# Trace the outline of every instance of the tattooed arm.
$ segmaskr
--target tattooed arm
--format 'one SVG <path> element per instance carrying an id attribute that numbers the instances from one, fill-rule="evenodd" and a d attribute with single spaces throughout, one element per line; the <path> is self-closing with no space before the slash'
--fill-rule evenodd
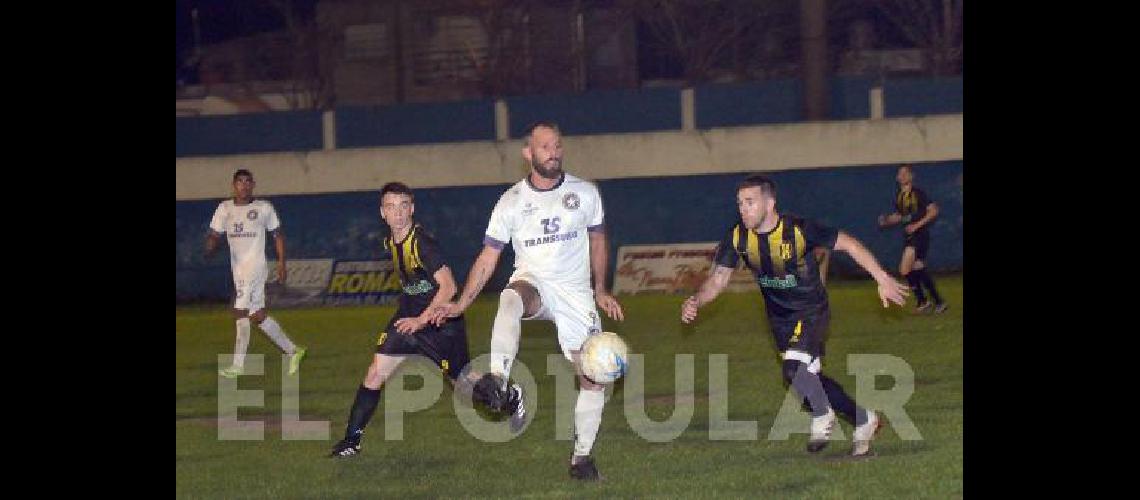
<path id="1" fill-rule="evenodd" d="M 464 289 L 459 295 L 457 301 L 448 303 L 438 307 L 432 317 L 432 322 L 438 325 L 442 323 L 445 318 L 455 317 L 461 314 L 475 299 L 482 290 L 494 272 L 501 253 L 501 248 L 496 248 L 490 245 L 485 245 L 469 271 Z"/>
<path id="2" fill-rule="evenodd" d="M 719 265 L 715 265 L 711 273 L 701 286 L 698 292 L 687 299 L 683 302 L 681 318 L 682 322 L 689 323 L 696 319 L 697 313 L 700 307 L 713 301 L 729 283 L 734 268 Z"/>

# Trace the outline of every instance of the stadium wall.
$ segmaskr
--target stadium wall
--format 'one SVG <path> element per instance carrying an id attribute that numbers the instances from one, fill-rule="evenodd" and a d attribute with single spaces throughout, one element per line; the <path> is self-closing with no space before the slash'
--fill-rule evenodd
<path id="1" fill-rule="evenodd" d="M 527 124 L 540 119 L 559 121 L 566 135 L 591 135 L 683 129 L 682 89 L 673 87 L 596 91 L 572 95 L 513 96 L 502 101 L 508 123 L 497 123 L 494 101 L 487 100 L 434 104 L 430 103 L 383 106 L 343 106 L 329 112 L 327 123 L 317 111 L 275 112 L 226 116 L 176 118 L 176 157 L 185 157 L 274 152 L 293 152 L 340 148 L 483 141 L 519 137 Z M 962 77 L 910 78 L 881 80 L 862 77 L 836 77 L 832 79 L 830 120 L 856 120 L 872 118 L 870 92 L 876 86 L 882 87 L 883 117 L 962 113 Z M 695 86 L 691 112 L 696 116 L 690 129 L 803 122 L 801 83 L 797 78 L 759 82 Z"/>
<path id="2" fill-rule="evenodd" d="M 601 179 L 597 182 L 605 202 L 611 256 L 610 277 L 618 264 L 613 260 L 620 245 L 717 241 L 736 218 L 734 188 L 742 173 L 703 174 Z M 778 186 L 779 203 L 782 210 L 813 218 L 846 230 L 864 242 L 889 269 L 896 267 L 901 254 L 902 230 L 879 231 L 875 217 L 890 210 L 895 188 L 894 177 L 897 163 L 782 170 L 770 172 Z M 380 243 L 387 231 L 378 217 L 376 190 L 329 193 L 268 195 L 279 212 L 287 238 L 287 251 L 290 258 L 380 259 Z M 443 244 L 444 254 L 461 283 L 478 250 L 493 205 L 510 182 L 484 185 L 418 188 L 416 192 L 416 219 L 436 235 Z M 224 300 L 230 293 L 229 265 L 224 252 L 207 262 L 201 254 L 208 222 L 220 198 L 176 201 L 176 300 Z M 962 160 L 916 162 L 917 183 L 938 203 L 942 212 L 932 227 L 932 245 L 928 262 L 934 271 L 962 270 L 963 189 Z M 489 290 L 503 286 L 514 258 L 508 246 Z M 853 262 L 844 255 L 832 261 L 832 274 L 849 275 L 858 272 Z M 259 176 L 259 192 L 270 183 Z"/>
<path id="3" fill-rule="evenodd" d="M 379 259 L 379 242 L 386 233 L 376 210 L 376 192 L 386 181 L 401 180 L 417 190 L 417 219 L 436 234 L 461 283 L 479 249 L 489 213 L 501 193 L 525 174 L 517 140 L 494 140 L 498 137 L 517 137 L 531 119 L 550 118 L 563 124 L 567 171 L 597 181 L 606 203 L 611 259 L 620 245 L 715 241 L 736 218 L 732 189 L 744 172 L 769 171 L 779 185 L 781 208 L 843 228 L 863 240 L 888 268 L 896 266 L 901 250 L 901 230 L 878 231 L 874 218 L 890 209 L 897 163 L 916 163 L 919 183 L 943 209 L 933 228 L 930 266 L 937 271 L 962 269 L 962 145 L 961 78 L 883 82 L 886 119 L 869 120 L 868 91 L 875 83 L 865 79 L 839 79 L 833 88 L 832 114 L 843 121 L 801 122 L 798 81 L 706 86 L 694 89 L 690 121 L 696 129 L 682 130 L 680 89 L 648 89 L 569 96 L 508 98 L 509 124 L 497 123 L 495 105 L 489 102 L 341 109 L 327 116 L 307 112 L 178 119 L 176 161 L 176 294 L 178 300 L 224 300 L 231 292 L 228 260 L 224 253 L 207 262 L 200 256 L 208 222 L 219 200 L 229 195 L 231 173 L 238 168 L 251 168 L 258 180 L 257 193 L 273 201 L 283 219 L 289 258 Z M 490 288 L 503 286 L 514 257 L 508 247 Z M 833 274 L 850 274 L 856 270 L 852 261 L 841 256 L 832 265 Z M 328 144 L 330 122 L 334 126 L 335 148 Z M 610 277 L 618 264 L 611 260 Z"/>
<path id="4" fill-rule="evenodd" d="M 955 114 L 873 120 L 859 120 L 714 128 L 708 130 L 565 136 L 566 167 L 579 176 L 596 180 L 643 177 L 782 170 L 956 160 L 962 157 L 963 114 Z M 258 180 L 257 193 L 264 195 L 331 193 L 376 190 L 389 180 L 398 179 L 416 188 L 510 184 L 527 172 L 520 155 L 521 142 L 516 141 L 477 141 L 285 153 L 176 158 L 176 200 L 220 198 L 229 195 L 231 174 L 238 167 L 250 168 Z"/>

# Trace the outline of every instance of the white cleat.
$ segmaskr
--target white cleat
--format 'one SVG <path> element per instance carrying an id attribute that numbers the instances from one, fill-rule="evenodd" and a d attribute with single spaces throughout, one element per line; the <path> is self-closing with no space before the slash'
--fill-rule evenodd
<path id="1" fill-rule="evenodd" d="M 866 410 L 868 414 L 868 419 L 864 424 L 856 427 L 853 434 L 853 446 L 851 455 L 856 457 L 867 456 L 870 452 L 870 444 L 881 427 L 882 422 L 876 411 L 870 410 Z"/>
<path id="2" fill-rule="evenodd" d="M 812 417 L 811 424 L 811 433 L 807 448 L 808 453 L 817 453 L 826 447 L 829 437 L 837 419 L 833 409 L 829 408 L 825 415 L 818 417 Z"/>

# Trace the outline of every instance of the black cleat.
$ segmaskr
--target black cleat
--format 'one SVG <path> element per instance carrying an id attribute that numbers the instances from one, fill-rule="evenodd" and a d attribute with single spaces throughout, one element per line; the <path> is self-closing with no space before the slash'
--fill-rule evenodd
<path id="1" fill-rule="evenodd" d="M 944 302 L 934 306 L 933 313 L 936 314 L 940 314 L 944 312 L 948 309 L 948 305 Z"/>
<path id="2" fill-rule="evenodd" d="M 502 377 L 491 373 L 486 373 L 476 382 L 473 388 L 473 400 L 482 404 L 492 411 L 501 414 L 507 414 L 507 406 L 509 402 L 509 392 L 502 389 L 506 384 Z"/>
<path id="3" fill-rule="evenodd" d="M 517 383 L 512 383 L 508 386 L 505 380 L 497 374 L 486 373 L 475 384 L 473 390 L 473 398 L 480 402 L 490 410 L 500 415 L 509 417 L 509 430 L 514 434 L 521 432 L 526 423 L 527 413 L 522 387 Z"/>
<path id="4" fill-rule="evenodd" d="M 357 436 L 343 439 L 334 445 L 329 457 L 349 457 L 359 454 L 361 449 L 361 438 L 359 434 Z"/>
<path id="5" fill-rule="evenodd" d="M 821 451 L 829 444 L 827 440 L 818 441 L 812 440 L 807 443 L 806 451 L 810 453 L 817 453 Z"/>
<path id="6" fill-rule="evenodd" d="M 569 469 L 570 478 L 574 479 L 588 481 L 597 481 L 603 479 L 590 456 L 579 457 L 579 462 L 574 463 L 574 456 L 571 460 L 571 465 Z"/>
<path id="7" fill-rule="evenodd" d="M 526 411 L 524 398 L 521 386 L 514 382 L 507 390 L 506 402 L 504 406 L 504 413 L 509 414 L 509 426 L 510 430 L 513 434 L 517 434 L 522 430 L 526 423 Z"/>

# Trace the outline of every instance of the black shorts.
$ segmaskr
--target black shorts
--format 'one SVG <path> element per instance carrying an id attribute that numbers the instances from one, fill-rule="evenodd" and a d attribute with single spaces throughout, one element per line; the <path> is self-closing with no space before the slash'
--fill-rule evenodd
<path id="1" fill-rule="evenodd" d="M 930 241 L 929 233 L 925 230 L 921 230 L 905 236 L 904 247 L 915 247 L 916 260 L 925 260 L 929 249 Z"/>
<path id="2" fill-rule="evenodd" d="M 380 334 L 376 349 L 376 354 L 395 355 L 408 355 L 419 354 L 431 359 L 450 379 L 456 380 L 470 360 L 464 321 L 462 316 L 451 319 L 439 327 L 430 324 L 410 335 L 399 333 L 394 325 L 396 320 L 406 316 L 397 312 L 388 323 L 384 331 Z"/>
<path id="3" fill-rule="evenodd" d="M 824 347 L 828 330 L 830 316 L 829 309 L 825 308 L 820 311 L 811 313 L 795 314 L 782 319 L 770 318 L 770 324 L 777 348 L 781 354 L 790 350 L 805 352 L 815 358 L 823 356 L 825 351 Z"/>

